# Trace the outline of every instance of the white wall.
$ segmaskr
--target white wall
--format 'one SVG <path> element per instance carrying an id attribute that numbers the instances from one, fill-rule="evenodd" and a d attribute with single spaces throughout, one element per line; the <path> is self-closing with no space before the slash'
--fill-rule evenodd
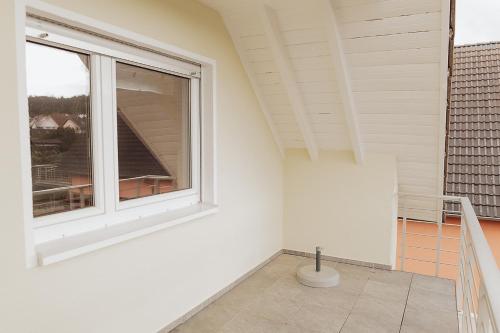
<path id="1" fill-rule="evenodd" d="M 177 226 L 160 232 L 53 265 L 31 269 L 25 269 L 21 193 L 21 175 L 16 91 L 14 17 L 14 0 L 2 0 L 0 4 L 0 41 L 2 45 L 0 56 L 0 91 L 3 126 L 0 135 L 1 167 L 0 216 L 0 332 L 18 333 L 99 332 L 154 332 L 183 314 L 282 248 L 283 170 L 281 158 L 228 35 L 217 13 L 191 0 L 133 0 L 111 1 L 97 0 L 75 1 L 53 0 L 49 2 L 80 13 L 216 59 L 218 63 L 218 105 L 217 124 L 219 191 L 220 213 L 211 217 Z"/>
<path id="2" fill-rule="evenodd" d="M 386 155 L 367 154 L 364 165 L 355 165 L 351 152 L 322 152 L 318 161 L 311 162 L 305 150 L 288 151 L 285 163 L 284 187 L 285 191 L 285 215 L 284 232 L 285 248 L 305 252 L 314 252 L 315 245 L 323 246 L 325 255 L 388 265 L 394 265 L 396 238 L 396 209 L 397 205 L 395 191 L 397 187 L 396 166 L 396 158 Z"/>

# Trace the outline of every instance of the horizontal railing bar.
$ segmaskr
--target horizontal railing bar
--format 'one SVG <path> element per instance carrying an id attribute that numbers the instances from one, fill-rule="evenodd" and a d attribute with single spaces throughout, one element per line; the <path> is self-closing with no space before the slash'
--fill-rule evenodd
<path id="1" fill-rule="evenodd" d="M 62 187 L 55 188 L 42 190 L 34 191 L 32 193 L 33 195 L 37 195 L 54 193 L 75 189 L 77 189 L 84 188 L 92 186 L 92 184 L 83 184 L 81 185 L 74 185 Z"/>
<path id="2" fill-rule="evenodd" d="M 435 261 L 428 260 L 412 257 L 408 257 L 408 256 L 404 258 L 404 259 L 416 261 L 422 262 L 431 263 L 435 264 L 437 262 Z M 452 266 L 458 267 L 458 264 L 454 264 L 440 261 L 442 262 L 440 262 L 441 265 Z M 401 256 L 398 257 L 401 258 Z"/>
<path id="3" fill-rule="evenodd" d="M 440 213 L 444 211 L 441 209 L 421 208 L 423 207 L 408 207 L 402 206 L 398 208 L 409 210 L 412 211 L 417 211 L 432 212 L 436 213 L 438 212 Z M 453 213 L 456 211 L 448 211 L 448 213 Z"/>
<path id="4" fill-rule="evenodd" d="M 431 237 L 436 238 L 439 236 L 437 235 L 426 234 L 418 233 L 406 232 L 406 234 L 420 236 L 427 237 Z M 460 240 L 460 238 L 458 237 L 445 236 L 441 236 L 442 239 L 447 239 Z"/>
<path id="5" fill-rule="evenodd" d="M 401 192 L 397 194 L 401 197 L 421 197 L 438 200 L 453 201 L 459 203 L 460 203 L 462 198 L 457 196 L 442 195 L 422 194 L 418 194 L 403 192 Z"/>
<path id="6" fill-rule="evenodd" d="M 407 206 L 401 205 L 403 206 L 398 206 L 398 209 L 403 210 L 403 209 L 416 210 L 420 210 L 428 212 L 431 212 L 438 213 L 436 212 L 445 213 L 451 216 L 459 216 L 461 212 L 457 210 L 436 209 L 431 208 L 417 207 Z"/>
<path id="7" fill-rule="evenodd" d="M 421 247 L 417 246 L 407 245 L 407 247 L 412 248 L 423 249 L 427 250 L 431 250 L 435 251 L 438 249 L 434 248 Z M 454 253 L 458 254 L 460 252 L 456 251 L 440 249 L 439 251 L 441 252 Z"/>
<path id="8" fill-rule="evenodd" d="M 124 178 L 119 180 L 119 182 L 126 181 L 134 180 L 147 179 L 172 180 L 173 180 L 176 178 L 172 176 L 150 175 L 145 175 L 143 176 L 134 177 L 128 178 Z"/>
<path id="9" fill-rule="evenodd" d="M 421 220 L 407 219 L 407 223 L 418 223 L 434 225 L 438 226 L 438 222 L 424 221 Z M 458 227 L 462 226 L 460 224 L 448 223 L 443 222 L 442 225 L 447 226 L 451 226 Z M 403 222 L 402 219 L 400 219 L 397 221 L 401 223 Z"/>

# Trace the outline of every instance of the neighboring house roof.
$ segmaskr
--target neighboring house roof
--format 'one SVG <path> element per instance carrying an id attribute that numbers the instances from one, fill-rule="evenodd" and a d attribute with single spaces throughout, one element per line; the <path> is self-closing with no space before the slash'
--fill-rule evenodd
<path id="1" fill-rule="evenodd" d="M 118 143 L 119 167 L 119 178 L 129 178 L 146 175 L 154 175 L 171 176 L 167 171 L 123 120 L 120 112 L 118 112 L 117 121 Z M 86 135 L 78 135 L 78 137 L 69 150 L 63 153 L 60 159 L 59 170 L 70 176 L 88 175 L 90 170 L 88 162 L 90 153 L 86 138 Z"/>
<path id="2" fill-rule="evenodd" d="M 469 197 L 479 217 L 500 218 L 500 42 L 493 43 L 457 46 L 454 50 L 454 62 L 451 89 L 447 176 L 446 193 L 452 195 L 465 196 Z"/>
<path id="3" fill-rule="evenodd" d="M 138 137 L 125 121 L 121 112 L 117 113 L 118 152 L 119 160 L 119 178 L 127 178 L 145 175 L 154 175 L 171 176 L 168 172 L 150 150 Z"/>
<path id="4" fill-rule="evenodd" d="M 43 114 L 35 117 L 30 121 L 30 128 L 35 129 L 56 129 L 60 126 L 59 125 L 55 119 L 50 115 Z"/>
<path id="5" fill-rule="evenodd" d="M 68 128 L 72 129 L 76 132 L 79 133 L 81 132 L 81 128 L 75 121 L 71 119 L 67 119 L 62 126 L 64 128 L 68 129 Z"/>
<path id="6" fill-rule="evenodd" d="M 30 127 L 33 129 L 57 129 L 61 127 L 64 128 L 73 128 L 76 132 L 80 132 L 83 121 L 77 117 L 69 114 L 55 112 L 50 114 L 43 114 L 33 117 L 30 122 Z"/>

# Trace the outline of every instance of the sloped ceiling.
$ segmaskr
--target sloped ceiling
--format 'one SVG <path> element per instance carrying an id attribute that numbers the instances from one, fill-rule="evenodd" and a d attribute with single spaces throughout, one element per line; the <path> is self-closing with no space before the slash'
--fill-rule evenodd
<path id="1" fill-rule="evenodd" d="M 217 10 L 223 18 L 277 143 L 284 152 L 288 148 L 307 148 L 312 159 L 317 159 L 319 150 L 352 150 L 355 163 L 362 163 L 366 152 L 395 154 L 398 161 L 399 191 L 413 193 L 442 193 L 442 185 L 446 108 L 446 83 L 447 73 L 449 1 L 427 0 L 274 0 L 265 1 L 244 0 L 200 0 L 205 4 Z"/>

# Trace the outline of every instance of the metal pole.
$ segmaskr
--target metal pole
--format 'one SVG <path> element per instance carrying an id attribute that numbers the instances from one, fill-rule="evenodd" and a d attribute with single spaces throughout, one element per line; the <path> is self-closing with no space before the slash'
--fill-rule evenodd
<path id="1" fill-rule="evenodd" d="M 321 268 L 321 252 L 322 248 L 318 246 L 316 248 L 316 272 L 320 272 Z"/>

